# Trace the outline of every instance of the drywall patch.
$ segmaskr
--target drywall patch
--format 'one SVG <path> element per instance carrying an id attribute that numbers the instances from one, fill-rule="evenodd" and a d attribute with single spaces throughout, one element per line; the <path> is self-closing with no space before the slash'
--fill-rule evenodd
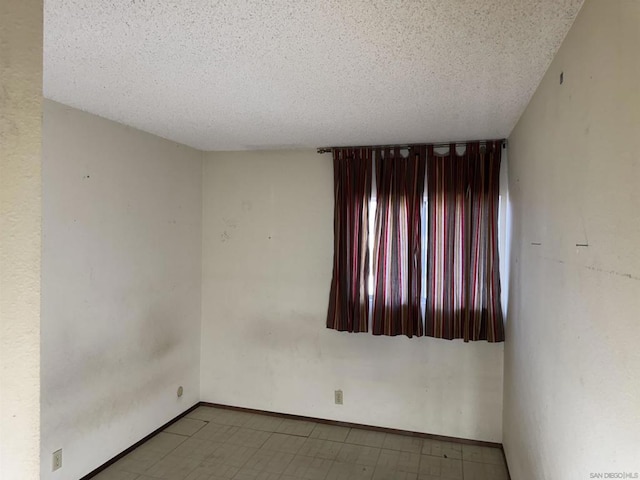
<path id="1" fill-rule="evenodd" d="M 626 278 L 633 280 L 640 281 L 640 276 L 633 275 L 629 273 L 617 272 L 619 271 L 611 270 L 606 270 L 601 268 L 590 266 L 586 266 L 585 268 L 596 272 L 609 274 Z"/>

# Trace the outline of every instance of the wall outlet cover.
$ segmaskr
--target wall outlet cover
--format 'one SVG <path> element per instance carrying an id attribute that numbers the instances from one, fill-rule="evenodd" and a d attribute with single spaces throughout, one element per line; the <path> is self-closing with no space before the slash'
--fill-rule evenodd
<path id="1" fill-rule="evenodd" d="M 344 404 L 343 403 L 343 394 L 342 390 L 335 390 L 334 394 L 335 404 L 340 405 Z"/>
<path id="2" fill-rule="evenodd" d="M 53 453 L 52 460 L 52 471 L 56 471 L 62 467 L 62 449 L 59 449 Z"/>

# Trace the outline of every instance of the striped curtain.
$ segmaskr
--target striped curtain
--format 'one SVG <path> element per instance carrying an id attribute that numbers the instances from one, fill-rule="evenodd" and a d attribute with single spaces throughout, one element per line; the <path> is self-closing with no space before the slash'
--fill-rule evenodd
<path id="1" fill-rule="evenodd" d="M 466 341 L 473 340 L 504 341 L 503 317 L 500 300 L 500 287 L 498 249 L 498 215 L 501 142 L 486 142 L 486 148 L 478 143 L 468 143 L 464 155 L 458 156 L 453 143 L 447 155 L 434 154 L 433 147 L 427 147 L 428 237 L 426 303 L 426 335 L 444 339 L 462 338 Z"/>
<path id="2" fill-rule="evenodd" d="M 422 270 L 421 239 L 421 206 L 423 202 L 426 147 L 412 149 L 406 158 L 402 156 L 399 148 L 392 149 L 376 149 L 375 161 L 376 167 L 377 200 L 374 236 L 374 279 L 375 291 L 373 301 L 372 328 L 374 335 L 405 335 L 409 337 L 423 335 L 423 323 L 420 298 Z"/>
<path id="3" fill-rule="evenodd" d="M 334 181 L 334 252 L 333 271 L 327 320 L 327 328 L 351 332 L 368 332 L 368 302 L 366 282 L 369 271 L 368 238 L 368 210 L 371 197 L 372 166 L 371 149 L 333 149 Z"/>

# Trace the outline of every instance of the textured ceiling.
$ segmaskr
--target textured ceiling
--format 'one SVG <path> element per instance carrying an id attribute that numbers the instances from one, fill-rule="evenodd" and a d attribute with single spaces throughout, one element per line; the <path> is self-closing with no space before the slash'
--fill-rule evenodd
<path id="1" fill-rule="evenodd" d="M 584 0 L 305 0 L 45 0 L 44 91 L 47 98 L 204 150 L 225 150 L 403 143 L 507 137 L 541 79 Z"/>

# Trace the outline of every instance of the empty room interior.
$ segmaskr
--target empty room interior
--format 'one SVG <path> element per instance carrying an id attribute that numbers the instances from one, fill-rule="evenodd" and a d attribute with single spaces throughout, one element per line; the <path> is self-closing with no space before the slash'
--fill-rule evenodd
<path id="1" fill-rule="evenodd" d="M 640 3 L 636 0 L 371 0 L 181 0 L 2 0 L 0 118 L 0 236 L 0 479 L 5 480 L 368 480 L 578 480 L 594 478 L 640 478 Z"/>

